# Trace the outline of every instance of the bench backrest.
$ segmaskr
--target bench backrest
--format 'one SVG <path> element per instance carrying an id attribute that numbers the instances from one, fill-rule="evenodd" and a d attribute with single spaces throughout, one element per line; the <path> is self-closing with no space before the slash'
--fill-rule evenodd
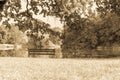
<path id="1" fill-rule="evenodd" d="M 30 55 L 55 55 L 55 49 L 28 49 L 29 56 Z"/>

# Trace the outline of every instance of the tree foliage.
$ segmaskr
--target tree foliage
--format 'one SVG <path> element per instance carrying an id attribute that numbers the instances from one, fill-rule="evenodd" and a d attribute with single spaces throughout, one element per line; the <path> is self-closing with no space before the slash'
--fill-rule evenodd
<path id="1" fill-rule="evenodd" d="M 44 0 L 37 0 L 39 1 L 33 0 L 26 0 L 26 6 L 25 10 L 22 11 L 21 8 L 22 8 L 21 5 L 21 0 L 15 0 L 17 1 L 12 0 L 8 0 L 5 6 L 4 7 L 2 14 L 1 12 L 2 18 L 6 18 L 5 19 L 3 22 L 4 25 L 6 25 L 6 27 L 11 28 L 13 28 L 9 25 L 12 24 L 8 22 L 12 19 L 13 19 L 15 23 L 14 24 L 20 28 L 18 29 L 24 32 L 27 30 L 30 30 L 31 32 L 27 34 L 31 39 L 34 46 L 36 47 L 40 47 L 41 45 L 41 40 L 45 37 L 42 35 L 47 34 L 48 34 L 48 33 L 52 35 L 59 36 L 59 32 L 56 32 L 48 27 L 50 27 L 50 25 L 41 21 L 36 20 L 38 19 L 33 18 L 33 14 L 34 15 L 42 14 L 42 10 L 41 12 L 42 7 L 44 4 Z"/>
<path id="2" fill-rule="evenodd" d="M 77 54 L 80 54 L 80 50 L 87 49 L 95 49 L 99 46 L 111 46 L 115 44 L 120 44 L 119 39 L 120 26 L 119 11 L 119 0 L 115 0 L 115 2 L 112 0 L 106 0 L 100 1 L 102 0 L 96 0 L 97 10 L 97 16 L 87 16 L 87 18 L 83 18 L 77 13 L 76 12 L 72 13 L 66 17 L 65 18 L 66 23 L 67 25 L 65 27 L 65 37 L 63 45 L 63 49 L 64 55 L 71 55 L 73 56 Z M 110 6 L 108 9 L 108 5 Z M 107 3 L 104 2 L 106 1 Z M 112 1 L 114 2 L 111 2 Z"/>
<path id="3" fill-rule="evenodd" d="M 48 33 L 49 34 L 54 34 L 50 39 L 54 42 L 56 43 L 52 38 L 55 38 L 56 34 L 59 38 L 56 38 L 58 41 L 60 37 L 63 39 L 63 44 L 62 49 L 63 47 L 63 52 L 66 51 L 70 54 L 69 51 L 71 51 L 73 53 L 78 53 L 75 51 L 83 49 L 94 49 L 98 47 L 99 46 L 110 46 L 114 44 L 115 43 L 119 44 L 119 40 L 120 38 L 119 34 L 120 30 L 120 18 L 119 20 L 120 12 L 120 1 L 118 0 L 27 0 L 26 3 L 26 9 L 25 11 L 21 11 L 21 9 L 20 0 L 15 0 L 17 1 L 11 0 L 9 0 L 6 4 L 2 13 L 0 14 L 4 17 L 7 17 L 6 21 L 4 21 L 4 25 L 5 23 L 9 28 L 9 24 L 8 21 L 12 18 L 16 21 L 16 25 L 20 27 L 18 28 L 23 31 L 27 30 L 28 29 L 32 30 L 30 34 L 33 40 L 33 42 L 38 42 L 42 40 L 38 35 L 43 32 L 43 33 L 41 36 Z M 33 15 L 41 15 L 42 13 L 44 17 L 47 16 L 55 16 L 60 18 L 62 23 L 63 22 L 65 23 L 64 28 L 64 33 L 62 37 L 60 36 L 62 35 L 58 32 L 56 32 L 48 28 L 48 25 L 36 21 L 33 17 Z M 97 9 L 93 8 L 95 7 L 95 4 Z M 33 44 L 36 45 L 36 44 L 37 43 Z"/>
<path id="4" fill-rule="evenodd" d="M 15 46 L 14 49 L 14 50 L 0 51 L 0 56 L 17 56 L 21 54 L 22 54 L 22 52 L 18 53 L 20 52 L 15 53 L 15 51 L 18 51 L 18 47 L 16 46 L 20 46 L 18 45 L 22 46 L 20 45 L 25 46 L 28 41 L 26 38 L 27 36 L 21 31 L 20 31 L 18 27 L 14 25 L 9 25 L 12 27 L 10 29 L 4 25 L 3 25 L 1 26 L 0 27 L 0 44 L 10 44 Z M 25 47 L 20 50 L 23 51 L 24 50 L 23 54 L 24 53 L 25 55 L 25 51 L 27 47 Z"/>
<path id="5" fill-rule="evenodd" d="M 50 44 L 49 46 L 49 41 L 53 41 L 51 42 L 56 45 L 56 44 L 60 44 L 59 43 L 60 40 L 61 42 L 60 36 L 61 38 L 61 32 L 57 31 L 55 31 L 55 30 L 50 28 L 50 25 L 39 20 L 33 20 L 32 23 L 33 21 L 32 25 L 33 23 L 33 28 L 26 31 L 26 33 L 29 39 L 29 44 L 28 42 L 29 46 L 29 47 L 36 48 L 45 48 L 47 45 L 49 48 Z M 58 40 L 59 40 L 58 42 L 57 40 Z"/>
<path id="6" fill-rule="evenodd" d="M 120 0 L 95 0 L 96 3 L 98 7 L 97 9 L 99 13 L 100 12 L 102 17 L 103 17 L 109 12 L 117 14 L 119 17 L 120 15 Z"/>

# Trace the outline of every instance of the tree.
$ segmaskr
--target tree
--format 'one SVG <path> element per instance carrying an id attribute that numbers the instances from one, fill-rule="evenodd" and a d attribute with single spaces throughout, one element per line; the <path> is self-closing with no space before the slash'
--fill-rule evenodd
<path id="1" fill-rule="evenodd" d="M 118 34 L 120 31 L 119 25 L 120 26 L 119 22 L 120 22 L 119 20 L 120 16 L 120 11 L 119 13 L 120 9 L 120 1 L 118 0 L 101 0 L 103 1 L 99 0 L 95 0 L 95 1 L 97 5 L 97 9 L 98 13 L 101 18 L 100 24 L 101 23 L 100 25 L 98 22 L 99 30 L 98 28 L 99 42 L 100 40 L 99 44 L 104 45 L 102 44 L 107 45 L 113 45 L 115 43 L 119 44 L 119 36 Z"/>
<path id="2" fill-rule="evenodd" d="M 29 29 L 31 30 L 31 32 L 29 36 L 31 37 L 31 41 L 32 39 L 34 43 L 35 42 L 39 43 L 39 45 L 35 43 L 34 44 L 35 47 L 41 46 L 40 43 L 41 45 L 41 40 L 44 38 L 43 35 L 44 34 L 51 32 L 50 33 L 55 32 L 53 31 L 48 27 L 51 25 L 47 24 L 43 23 L 45 22 L 39 21 L 37 19 L 33 18 L 33 15 L 41 13 L 39 14 L 42 14 L 38 8 L 39 7 L 42 5 L 41 0 L 37 1 L 31 0 L 27 0 L 26 3 L 26 9 L 25 11 L 21 11 L 21 0 L 15 0 L 17 1 L 12 0 L 8 0 L 6 3 L 6 5 L 5 5 L 2 13 L 1 14 L 4 19 L 5 17 L 4 23 L 3 21 L 4 26 L 5 24 L 10 30 L 12 26 L 9 26 L 12 24 L 8 22 L 12 19 L 13 19 L 15 23 L 14 24 L 19 27 L 19 31 L 20 29 L 23 33 L 24 32 Z M 39 35 L 39 33 L 42 33 L 42 35 Z"/>
<path id="3" fill-rule="evenodd" d="M 101 16 L 104 17 L 108 12 L 118 14 L 116 15 L 120 16 L 120 11 L 119 13 L 120 9 L 120 0 L 95 0 L 96 3 L 98 8 L 97 9 L 99 13 L 100 11 Z"/>
<path id="4" fill-rule="evenodd" d="M 104 20 L 103 20 L 98 23 L 101 23 L 97 25 L 100 26 L 95 30 L 97 30 L 97 34 L 99 38 L 99 45 L 110 46 L 114 44 L 115 43 L 119 44 L 119 38 L 120 26 L 119 22 L 120 24 L 119 17 L 118 15 L 114 13 L 115 14 L 111 13 L 109 13 L 105 16 Z"/>
<path id="5" fill-rule="evenodd" d="M 25 38 L 27 37 L 22 31 L 21 32 L 17 26 L 11 24 L 10 26 L 12 27 L 10 29 L 8 28 L 4 25 L 0 26 L 0 44 L 9 44 L 14 45 L 14 50 L 1 51 L 0 55 L 1 53 L 0 57 L 1 55 L 8 56 L 16 56 L 21 55 L 22 56 L 23 55 L 24 57 L 25 53 L 27 47 L 25 47 L 28 40 Z M 19 51 L 20 48 L 20 51 L 23 51 L 23 54 L 22 52 L 18 53 L 20 52 L 15 53 L 15 51 Z M 25 46 L 23 48 L 18 46 Z M 5 55 L 4 53 L 5 51 Z"/>

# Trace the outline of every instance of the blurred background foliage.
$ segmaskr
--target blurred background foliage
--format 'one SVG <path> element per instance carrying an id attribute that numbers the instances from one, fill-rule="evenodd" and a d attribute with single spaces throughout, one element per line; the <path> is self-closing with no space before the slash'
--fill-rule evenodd
<path id="1" fill-rule="evenodd" d="M 62 49 L 63 58 L 64 57 L 75 57 L 80 56 L 80 55 L 84 50 L 86 54 L 87 53 L 91 51 L 88 50 L 94 50 L 101 46 L 104 47 L 112 47 L 116 45 L 119 46 L 120 44 L 120 1 L 118 0 L 26 0 L 26 7 L 25 11 L 21 11 L 21 0 L 8 0 L 4 6 L 3 10 L 0 14 L 2 17 L 1 16 L 1 21 L 2 21 L 4 17 L 5 19 L 3 22 L 4 25 L 6 25 L 6 30 L 12 28 L 10 25 L 9 20 L 12 18 L 14 21 L 15 26 L 18 26 L 18 29 L 24 33 L 27 33 L 28 41 L 30 47 L 35 48 L 43 48 L 50 40 L 54 44 L 60 45 Z M 34 18 L 33 15 L 41 15 L 41 13 L 44 17 L 49 16 L 55 16 L 59 18 L 60 18 L 61 23 L 65 24 L 64 25 L 64 30 L 61 32 L 56 29 L 51 29 L 49 24 L 46 23 L 41 21 Z M 2 40 L 2 36 L 5 32 L 1 30 L 1 43 L 3 43 Z M 11 43 L 15 43 L 14 40 L 9 40 Z M 8 40 L 5 41 L 3 40 L 6 44 Z"/>

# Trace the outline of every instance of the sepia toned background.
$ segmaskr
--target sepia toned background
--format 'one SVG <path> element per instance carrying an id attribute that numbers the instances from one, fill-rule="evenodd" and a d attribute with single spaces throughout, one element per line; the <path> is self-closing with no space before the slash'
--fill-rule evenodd
<path id="1" fill-rule="evenodd" d="M 28 80 L 68 80 L 120 80 L 119 73 L 119 65 L 120 59 L 119 61 L 120 53 L 120 0 L 0 0 L 0 80 L 23 80 L 21 79 Z"/>

